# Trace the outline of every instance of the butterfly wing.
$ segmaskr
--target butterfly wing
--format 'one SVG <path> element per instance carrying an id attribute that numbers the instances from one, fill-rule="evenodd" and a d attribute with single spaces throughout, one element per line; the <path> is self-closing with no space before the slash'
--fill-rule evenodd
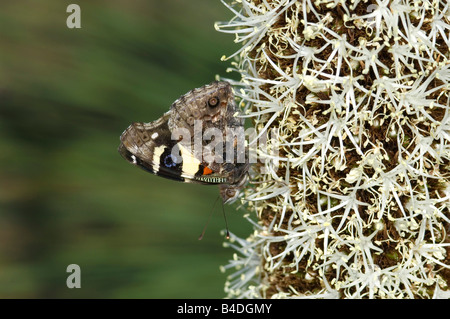
<path id="1" fill-rule="evenodd" d="M 148 123 L 133 123 L 125 130 L 121 136 L 121 142 L 119 148 L 119 153 L 129 162 L 153 174 L 174 180 L 204 184 L 220 184 L 232 182 L 228 176 L 224 176 L 202 164 L 200 160 L 193 155 L 192 151 L 177 140 L 172 138 L 172 132 L 169 130 L 168 123 L 169 112 L 157 121 Z"/>
<path id="2" fill-rule="evenodd" d="M 241 184 L 248 169 L 248 163 L 245 159 L 240 162 L 226 157 L 231 153 L 236 154 L 246 152 L 246 148 L 237 147 L 244 145 L 244 141 L 238 141 L 237 137 L 228 138 L 227 131 L 232 130 L 241 130 L 243 139 L 243 119 L 235 117 L 236 109 L 233 92 L 229 83 L 217 81 L 187 93 L 174 102 L 169 111 L 156 121 L 148 123 L 133 123 L 122 133 L 119 152 L 127 161 L 157 175 L 174 180 L 205 184 L 223 184 L 236 186 Z M 209 133 L 213 133 L 206 140 L 204 135 Z M 222 143 L 222 148 L 216 147 Z"/>
<path id="3" fill-rule="evenodd" d="M 188 134 L 180 133 L 189 137 L 180 139 L 180 143 L 201 162 L 203 166 L 208 167 L 216 176 L 227 177 L 228 183 L 234 183 L 238 180 L 235 176 L 235 168 L 245 166 L 245 157 L 246 153 L 244 133 L 244 119 L 236 117 L 237 110 L 231 85 L 227 82 L 221 81 L 216 81 L 199 88 L 195 89 L 182 96 L 171 105 L 171 114 L 168 125 L 172 133 L 177 136 L 176 132 L 186 130 Z"/>
<path id="4" fill-rule="evenodd" d="M 121 134 L 121 142 L 119 148 L 119 153 L 129 162 L 151 173 L 175 180 L 184 181 L 182 174 L 182 164 L 180 160 L 173 151 L 176 142 L 171 140 L 171 134 L 167 124 L 169 113 L 165 113 L 159 120 L 149 123 L 133 123 Z"/>

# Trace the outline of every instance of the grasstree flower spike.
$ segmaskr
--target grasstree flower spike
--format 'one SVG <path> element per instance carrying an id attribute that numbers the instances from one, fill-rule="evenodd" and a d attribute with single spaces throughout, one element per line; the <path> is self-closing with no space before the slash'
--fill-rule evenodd
<path id="1" fill-rule="evenodd" d="M 253 166 L 252 184 L 246 192 L 244 200 L 251 211 L 256 211 L 259 219 L 251 236 L 246 239 L 234 238 L 235 257 L 224 269 L 232 272 L 225 287 L 229 297 L 254 297 L 277 298 L 299 297 L 320 298 L 449 298 L 450 270 L 450 163 L 450 9 L 448 0 L 222 0 L 235 16 L 229 22 L 217 23 L 218 31 L 235 34 L 235 41 L 243 46 L 233 55 L 232 70 L 240 73 L 241 81 L 233 82 L 246 116 L 251 117 L 259 133 L 273 131 L 265 149 L 257 149 L 257 155 L 265 161 Z"/>

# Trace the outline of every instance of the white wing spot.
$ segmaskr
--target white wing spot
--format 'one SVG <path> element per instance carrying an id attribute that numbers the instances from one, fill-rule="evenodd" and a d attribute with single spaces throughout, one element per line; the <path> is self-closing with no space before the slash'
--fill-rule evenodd
<path id="1" fill-rule="evenodd" d="M 135 155 L 131 155 L 132 162 L 133 164 L 137 164 L 136 156 Z"/>
<path id="2" fill-rule="evenodd" d="M 159 135 L 157 132 L 154 132 L 151 136 L 151 137 L 153 140 L 157 138 Z"/>

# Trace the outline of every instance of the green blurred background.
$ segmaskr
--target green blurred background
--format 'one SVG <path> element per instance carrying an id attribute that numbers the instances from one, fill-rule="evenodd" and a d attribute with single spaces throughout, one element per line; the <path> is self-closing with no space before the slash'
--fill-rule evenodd
<path id="1" fill-rule="evenodd" d="M 179 183 L 154 176 L 127 163 L 117 152 L 120 134 L 132 121 L 153 121 L 167 111 L 173 101 L 191 89 L 213 81 L 216 74 L 225 75 L 230 62 L 219 62 L 222 55 L 229 55 L 237 49 L 232 37 L 214 31 L 214 22 L 228 20 L 233 16 L 218 0 L 123 0 L 85 1 L 3 1 L 0 16 L 0 298 L 222 298 L 226 275 L 219 272 L 219 266 L 226 264 L 234 252 L 221 246 L 225 238 L 219 233 L 225 226 L 220 207 L 216 206 L 216 210 L 202 242 L 197 240 L 218 195 L 217 187 Z M 250 227 L 235 206 L 226 206 L 230 231 L 242 236 L 250 232 Z M 66 267 L 73 262 L 81 267 L 81 289 L 67 289 L 66 284 Z M 81 29 L 68 29 L 66 8 L 71 2 L 81 6 Z"/>

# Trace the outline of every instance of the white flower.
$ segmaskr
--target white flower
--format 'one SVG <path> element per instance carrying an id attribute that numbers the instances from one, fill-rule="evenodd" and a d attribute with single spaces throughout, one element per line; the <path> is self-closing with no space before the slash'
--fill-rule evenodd
<path id="1" fill-rule="evenodd" d="M 231 70 L 238 73 L 242 79 L 231 83 L 242 88 L 237 93 L 244 112 L 258 131 L 255 141 L 269 130 L 277 132 L 276 138 L 268 140 L 267 148 L 255 150 L 266 160 L 252 168 L 254 185 L 246 191 L 245 201 L 258 218 L 254 233 L 246 239 L 235 239 L 240 245 L 231 244 L 239 252 L 225 269 L 236 268 L 225 287 L 229 297 L 324 298 L 449 298 L 449 269 L 450 185 L 450 4 L 441 0 L 376 0 L 370 5 L 363 1 L 255 0 L 222 1 L 236 16 L 229 21 L 216 24 L 218 31 L 235 34 L 235 40 L 243 46 L 229 58 L 235 57 Z"/>

